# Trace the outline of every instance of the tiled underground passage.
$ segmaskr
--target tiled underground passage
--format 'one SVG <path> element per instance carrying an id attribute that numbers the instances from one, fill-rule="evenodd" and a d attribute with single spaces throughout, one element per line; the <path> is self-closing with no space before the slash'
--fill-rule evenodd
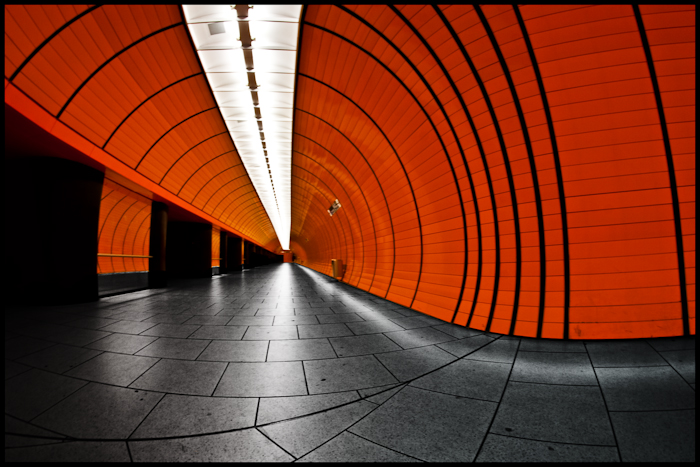
<path id="1" fill-rule="evenodd" d="M 5 309 L 5 461 L 377 461 L 381 462 L 558 461 L 695 461 L 695 337 L 605 341 L 547 340 L 503 336 L 452 325 L 389 302 L 296 264 L 278 264 L 205 279 L 174 280 L 167 288 L 132 292 L 78 305 Z"/>

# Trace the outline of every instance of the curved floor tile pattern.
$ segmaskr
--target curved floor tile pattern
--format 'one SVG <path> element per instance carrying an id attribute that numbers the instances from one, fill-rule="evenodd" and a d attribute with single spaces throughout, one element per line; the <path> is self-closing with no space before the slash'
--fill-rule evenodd
<path id="1" fill-rule="evenodd" d="M 375 461 L 379 462 L 418 461 L 695 461 L 695 339 L 688 338 L 612 341 L 558 341 L 502 336 L 446 323 L 356 289 L 298 265 L 282 264 L 211 278 L 175 282 L 167 289 L 153 289 L 101 299 L 97 302 L 59 307 L 16 308 L 5 313 L 5 460 L 122 461 Z"/>

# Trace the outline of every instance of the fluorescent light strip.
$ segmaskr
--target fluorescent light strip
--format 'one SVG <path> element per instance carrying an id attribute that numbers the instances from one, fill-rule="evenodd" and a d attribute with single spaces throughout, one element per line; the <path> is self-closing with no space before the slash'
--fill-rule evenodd
<path id="1" fill-rule="evenodd" d="M 289 250 L 291 223 L 291 184 L 292 128 L 297 46 L 301 5 L 213 5 L 183 5 L 183 11 L 198 54 L 222 115 L 240 156 L 271 221 L 283 249 Z"/>

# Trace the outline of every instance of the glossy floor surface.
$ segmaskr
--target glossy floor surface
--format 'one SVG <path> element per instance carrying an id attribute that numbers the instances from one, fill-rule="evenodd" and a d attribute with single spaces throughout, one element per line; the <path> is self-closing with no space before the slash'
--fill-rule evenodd
<path id="1" fill-rule="evenodd" d="M 172 281 L 169 288 L 133 292 L 85 304 L 57 307 L 28 307 L 5 310 L 5 461 L 526 461 L 695 461 L 695 338 L 614 341 L 551 341 L 495 335 L 445 323 L 340 283 L 301 266 L 282 264 L 206 279 Z"/>

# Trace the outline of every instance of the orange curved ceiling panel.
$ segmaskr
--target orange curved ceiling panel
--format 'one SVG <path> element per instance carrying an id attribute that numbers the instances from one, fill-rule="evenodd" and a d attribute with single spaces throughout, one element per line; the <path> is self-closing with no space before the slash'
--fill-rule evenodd
<path id="1" fill-rule="evenodd" d="M 305 9 L 302 25 L 294 120 L 292 187 L 292 243 L 302 264 L 330 275 L 330 259 L 342 259 L 347 268 L 342 280 L 376 295 L 451 322 L 493 332 L 533 337 L 604 339 L 694 334 L 695 325 L 694 6 L 401 6 L 346 6 L 312 5 Z M 331 218 L 326 211 L 337 198 L 342 206 Z"/>
<path id="2" fill-rule="evenodd" d="M 221 222 L 232 231 L 270 250 L 280 249 L 277 237 L 236 151 L 203 73 L 178 6 L 172 5 L 110 5 L 86 7 L 5 5 L 6 79 L 58 120 L 137 174 L 145 177 L 187 203 L 193 212 L 208 215 Z"/>

